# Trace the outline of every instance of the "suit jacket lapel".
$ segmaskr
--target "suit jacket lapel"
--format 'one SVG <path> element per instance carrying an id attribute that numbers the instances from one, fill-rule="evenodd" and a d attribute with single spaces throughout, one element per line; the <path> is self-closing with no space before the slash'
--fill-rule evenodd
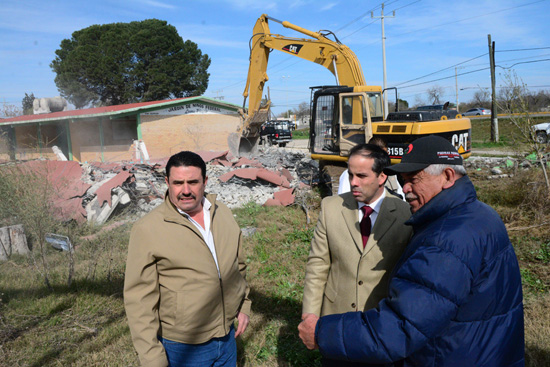
<path id="1" fill-rule="evenodd" d="M 358 205 L 355 199 L 351 193 L 345 193 L 343 197 L 342 215 L 356 246 L 360 253 L 363 252 L 362 238 L 359 226 L 358 217 Z"/>

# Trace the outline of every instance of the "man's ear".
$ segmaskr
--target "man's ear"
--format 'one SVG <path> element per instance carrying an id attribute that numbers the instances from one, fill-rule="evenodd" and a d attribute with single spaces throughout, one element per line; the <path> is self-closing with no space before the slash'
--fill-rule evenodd
<path id="1" fill-rule="evenodd" d="M 443 172 L 442 174 L 444 179 L 442 189 L 447 189 L 453 186 L 454 184 L 460 177 L 453 168 L 447 167 Z"/>
<path id="2" fill-rule="evenodd" d="M 383 172 L 382 172 L 378 175 L 379 185 L 379 186 L 383 186 L 387 180 L 388 176 Z"/>

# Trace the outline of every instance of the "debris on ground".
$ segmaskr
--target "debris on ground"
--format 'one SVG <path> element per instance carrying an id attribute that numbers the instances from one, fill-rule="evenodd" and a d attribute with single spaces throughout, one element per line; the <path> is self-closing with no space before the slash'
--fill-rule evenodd
<path id="1" fill-rule="evenodd" d="M 89 222 L 101 225 L 123 209 L 128 209 L 134 216 L 142 216 L 163 202 L 167 187 L 165 180 L 165 168 L 168 158 L 145 163 L 125 162 L 108 163 L 96 162 L 79 163 L 74 161 L 56 161 L 40 160 L 25 162 L 21 165 L 24 171 L 33 172 L 40 177 L 44 177 L 54 191 L 52 198 L 56 216 L 65 221 L 74 220 L 80 223 Z M 319 182 L 319 163 L 312 160 L 306 151 L 268 147 L 260 150 L 256 157 L 240 158 L 233 157 L 228 151 L 220 152 L 198 152 L 207 164 L 207 192 L 215 193 L 219 199 L 231 208 L 239 208 L 250 202 L 254 202 L 259 205 L 281 205 L 285 206 L 293 204 L 296 196 L 308 190 Z"/>

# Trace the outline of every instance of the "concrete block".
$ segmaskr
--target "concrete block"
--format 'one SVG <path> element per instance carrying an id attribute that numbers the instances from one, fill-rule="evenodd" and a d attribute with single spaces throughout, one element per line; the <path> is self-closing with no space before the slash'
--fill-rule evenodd
<path id="1" fill-rule="evenodd" d="M 28 254 L 30 251 L 24 231 L 22 224 L 0 228 L 0 261 L 4 261 L 8 260 L 13 253 L 23 254 Z"/>

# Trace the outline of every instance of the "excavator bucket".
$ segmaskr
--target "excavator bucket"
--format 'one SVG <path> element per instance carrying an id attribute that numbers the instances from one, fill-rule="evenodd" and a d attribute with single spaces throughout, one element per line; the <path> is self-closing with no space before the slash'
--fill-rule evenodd
<path id="1" fill-rule="evenodd" d="M 241 126 L 240 132 L 231 133 L 228 138 L 228 144 L 230 152 L 236 157 L 247 157 L 253 155 L 257 152 L 260 135 L 261 127 L 264 122 L 268 120 L 269 114 L 270 103 L 267 103 L 267 105 L 263 106 L 253 114 L 247 117 Z"/>
<path id="2" fill-rule="evenodd" d="M 231 133 L 228 138 L 228 143 L 229 149 L 232 155 L 236 157 L 247 157 L 252 156 L 256 154 L 258 150 L 258 143 L 260 136 L 248 137 L 244 137 L 237 133 Z"/>

